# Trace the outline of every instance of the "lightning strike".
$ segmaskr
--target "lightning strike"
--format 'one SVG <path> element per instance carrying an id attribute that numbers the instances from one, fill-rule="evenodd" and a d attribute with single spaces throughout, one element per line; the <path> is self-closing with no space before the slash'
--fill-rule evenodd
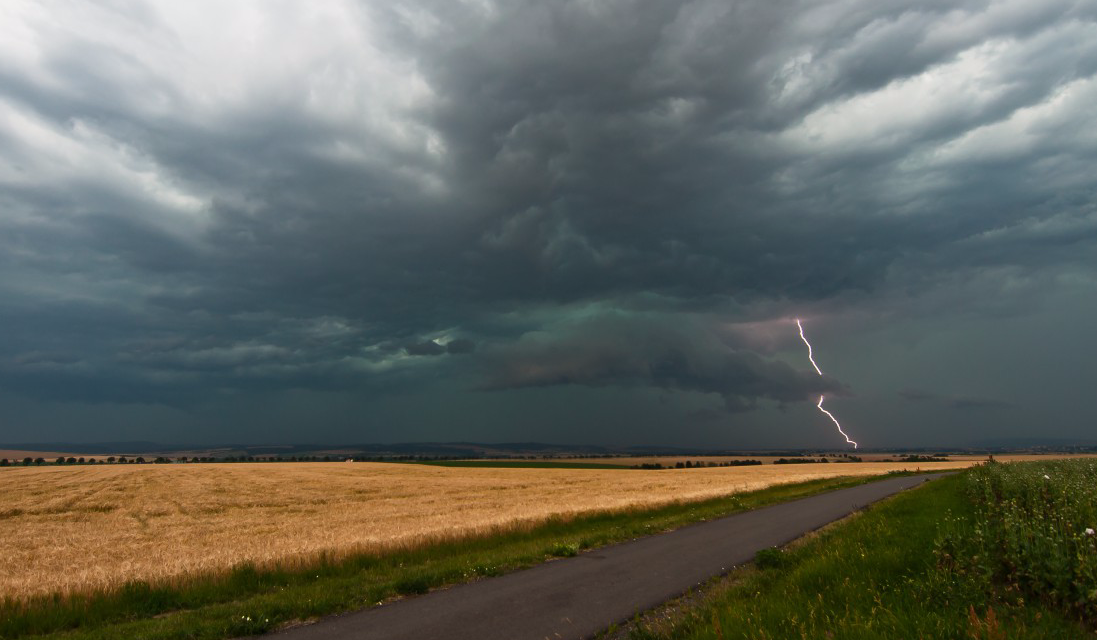
<path id="1" fill-rule="evenodd" d="M 814 360 L 813 355 L 812 346 L 806 337 L 800 319 L 795 319 L 799 329 L 800 337 L 806 345 L 808 349 L 808 356 L 809 360 L 819 375 L 822 376 L 822 372 Z"/>
<path id="2" fill-rule="evenodd" d="M 858 448 L 858 443 L 849 438 L 842 428 L 839 422 L 831 412 L 822 407 L 825 399 L 825 395 L 820 395 L 817 407 L 822 413 L 826 414 L 835 425 L 838 431 L 845 439 L 847 443 L 852 444 L 855 449 Z M 822 371 L 814 360 L 812 347 L 805 335 L 800 319 L 795 319 L 799 329 L 799 333 L 802 340 L 808 348 L 808 356 L 809 360 L 819 375 L 823 375 Z"/>

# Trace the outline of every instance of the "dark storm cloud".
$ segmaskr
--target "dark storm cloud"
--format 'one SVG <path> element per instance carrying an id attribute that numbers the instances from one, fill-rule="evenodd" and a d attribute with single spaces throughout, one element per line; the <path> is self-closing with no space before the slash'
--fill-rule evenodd
<path id="1" fill-rule="evenodd" d="M 715 394 L 730 409 L 794 402 L 844 387 L 769 358 L 795 342 L 780 338 L 764 354 L 751 343 L 731 344 L 718 324 L 786 322 L 794 312 L 950 314 L 960 299 L 969 308 L 1031 310 L 1045 293 L 1093 276 L 1097 245 L 1091 104 L 1097 99 L 1097 7 L 1077 2 L 770 2 L 664 1 L 462 3 L 426 1 L 403 3 L 330 3 L 310 9 L 234 8 L 148 3 L 118 7 L 17 7 L 1 27 L 0 95 L 0 292 L 5 298 L 0 374 L 7 387 L 38 398 L 180 403 L 261 389 L 361 389 L 364 404 L 386 383 L 414 394 L 441 379 L 451 387 L 640 386 Z"/>
<path id="2" fill-rule="evenodd" d="M 527 387 L 563 385 L 603 386 L 609 384 L 630 384 L 651 385 L 662 388 L 718 394 L 729 411 L 741 411 L 754 408 L 760 400 L 788 403 L 808 400 L 823 393 L 848 391 L 841 384 L 829 378 L 794 369 L 785 363 L 766 360 L 754 353 L 737 350 L 724 342 L 702 323 L 676 318 L 612 315 L 575 323 L 557 332 L 528 335 L 489 354 L 492 372 L 486 388 L 494 390 Z"/>
<path id="3" fill-rule="evenodd" d="M 927 392 L 916 390 L 904 390 L 896 393 L 904 399 L 913 402 L 922 402 L 937 399 L 935 395 Z"/>
<path id="4" fill-rule="evenodd" d="M 475 349 L 475 342 L 468 339 L 456 339 L 444 344 L 433 340 L 429 340 L 408 345 L 404 347 L 406 353 L 413 356 L 436 356 L 446 354 L 465 354 L 472 353 Z"/>
<path id="5" fill-rule="evenodd" d="M 1017 12 L 994 5 L 930 5 L 916 13 L 901 5 L 832 4 L 792 21 L 793 4 L 701 4 L 629 3 L 631 19 L 586 13 L 579 5 L 507 5 L 485 26 L 449 29 L 417 39 L 412 30 L 398 34 L 447 97 L 432 116 L 460 169 L 457 178 L 483 200 L 484 230 L 476 261 L 500 267 L 475 290 L 496 297 L 571 299 L 641 290 L 683 297 L 711 295 L 824 298 L 848 289 L 878 289 L 895 260 L 949 250 L 953 244 L 1008 224 L 1020 224 L 1029 214 L 1009 205 L 1021 198 L 1050 198 L 1014 181 L 1031 168 L 1033 157 L 1019 156 L 1010 172 L 966 166 L 954 180 L 911 197 L 887 193 L 893 182 L 935 179 L 941 169 L 918 157 L 962 134 L 1045 100 L 1073 80 L 1092 76 L 1094 45 L 1055 32 L 1072 29 L 1063 16 L 1080 12 L 1071 5 Z M 948 90 L 975 65 L 998 63 L 979 92 L 929 99 L 928 89 Z M 885 104 L 875 110 L 858 103 L 881 93 Z M 967 13 L 970 23 L 947 32 L 957 13 Z M 905 102 L 910 116 L 888 110 L 887 101 Z M 1012 38 L 1021 40 L 1013 49 L 988 45 Z M 934 81 L 937 66 L 949 72 Z"/>
<path id="6" fill-rule="evenodd" d="M 418 356 L 434 356 L 446 353 L 446 347 L 432 340 L 406 346 L 405 350 L 409 355 Z"/>
<path id="7" fill-rule="evenodd" d="M 446 344 L 446 351 L 451 354 L 467 354 L 475 351 L 476 345 L 474 341 L 467 339 L 456 339 Z"/>
<path id="8" fill-rule="evenodd" d="M 940 404 L 952 409 L 965 410 L 1000 409 L 1017 408 L 1018 404 L 989 398 L 962 396 L 946 396 L 918 390 L 904 390 L 898 392 L 899 397 L 911 402 L 923 402 Z"/>

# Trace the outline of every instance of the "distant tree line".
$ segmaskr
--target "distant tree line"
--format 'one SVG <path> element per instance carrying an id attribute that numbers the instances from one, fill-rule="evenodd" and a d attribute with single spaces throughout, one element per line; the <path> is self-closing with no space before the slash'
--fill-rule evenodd
<path id="1" fill-rule="evenodd" d="M 651 470 L 677 468 L 675 469 L 744 466 L 762 465 L 762 461 L 749 459 L 747 460 L 709 461 L 679 461 L 672 466 L 668 463 L 665 467 L 662 463 L 644 463 L 630 466 L 634 469 L 646 469 Z"/>
<path id="2" fill-rule="evenodd" d="M 899 462 L 944 462 L 949 460 L 944 457 L 911 454 L 897 458 Z"/>
<path id="3" fill-rule="evenodd" d="M 43 457 L 16 459 L 0 458 L 0 467 L 15 466 L 40 466 L 45 464 L 62 465 L 153 464 L 237 463 L 276 462 L 424 462 L 454 460 L 485 459 L 481 456 L 412 455 L 370 456 L 313 455 L 229 456 L 159 456 L 149 459 L 143 456 L 133 456 L 119 455 L 102 458 L 88 457 L 59 457 L 49 463 Z M 761 461 L 753 459 L 741 459 L 721 461 L 679 461 L 673 464 L 647 463 L 632 465 L 632 469 L 706 468 L 761 465 Z M 827 458 L 791 457 L 777 459 L 774 464 L 788 464 L 830 462 Z M 945 458 L 919 455 L 908 455 L 897 460 L 903 462 L 920 462 L 945 461 Z M 528 456 L 506 456 L 499 459 L 565 459 L 584 456 Z M 862 462 L 860 457 L 848 454 L 837 454 L 832 462 Z M 601 458 L 621 457 L 612 455 L 584 457 Z"/>
<path id="4" fill-rule="evenodd" d="M 415 462 L 470 459 L 466 456 L 440 456 L 418 455 L 380 456 L 344 456 L 322 455 L 266 456 L 182 456 L 174 457 L 160 456 L 150 459 L 143 456 L 130 456 L 120 455 L 102 458 L 88 457 L 69 457 L 61 456 L 50 462 L 41 457 L 36 458 L 26 457 L 21 461 L 17 459 L 0 458 L 0 467 L 15 466 L 40 466 L 45 464 L 62 465 L 142 464 L 170 464 L 262 462 L 341 462 L 345 461 L 364 462 Z M 528 458 L 535 459 L 535 455 Z"/>
<path id="5" fill-rule="evenodd" d="M 14 459 L 10 460 L 6 458 L 0 459 L 0 467 L 15 466 L 38 466 L 46 463 L 42 457 L 36 458 L 26 457 L 21 461 Z"/>

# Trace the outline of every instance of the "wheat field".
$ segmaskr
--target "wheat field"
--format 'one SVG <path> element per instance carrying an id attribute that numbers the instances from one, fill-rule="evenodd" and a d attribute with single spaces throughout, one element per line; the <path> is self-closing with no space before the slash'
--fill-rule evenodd
<path id="1" fill-rule="evenodd" d="M 0 507 L 0 598 L 26 599 L 34 596 L 114 588 L 132 579 L 171 583 L 249 562 L 259 565 L 308 563 L 323 554 L 332 558 L 351 553 L 421 545 L 438 540 L 536 524 L 549 517 L 701 499 L 790 482 L 844 475 L 863 475 L 916 467 L 925 470 L 965 467 L 974 461 L 911 464 L 888 463 L 816 464 L 647 471 L 618 470 L 458 468 L 384 463 L 327 463 L 132 465 L 9 468 L 0 472 L 3 503 Z"/>

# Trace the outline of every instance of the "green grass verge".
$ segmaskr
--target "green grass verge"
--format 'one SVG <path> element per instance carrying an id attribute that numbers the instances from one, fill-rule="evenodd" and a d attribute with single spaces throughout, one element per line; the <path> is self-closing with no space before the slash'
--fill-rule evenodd
<path id="1" fill-rule="evenodd" d="M 162 639 L 221 639 L 270 631 L 293 621 L 368 607 L 397 595 L 422 593 L 434 587 L 495 575 L 540 563 L 553 556 L 571 556 L 584 550 L 754 508 L 866 483 L 881 477 L 834 478 L 786 485 L 706 501 L 624 512 L 591 514 L 568 520 L 553 520 L 529 529 L 464 540 L 383 555 L 364 555 L 319 564 L 304 570 L 258 570 L 249 566 L 175 587 L 159 587 L 138 583 L 114 593 L 68 598 L 47 598 L 28 603 L 6 602 L 0 605 L 0 639 L 30 638 L 105 639 L 121 638 Z"/>
<path id="2" fill-rule="evenodd" d="M 550 461 L 528 460 L 428 460 L 426 461 L 410 461 L 409 464 L 421 464 L 434 466 L 453 467 L 515 468 L 551 468 L 574 469 L 603 469 L 626 470 L 630 469 L 629 465 L 604 463 L 585 463 Z"/>
<path id="3" fill-rule="evenodd" d="M 951 638 L 970 640 L 1017 638 L 1043 639 L 1092 637 L 1083 627 L 1060 612 L 1008 593 L 990 593 L 971 576 L 948 571 L 938 565 L 938 549 L 943 522 L 950 530 L 957 521 L 971 522 L 977 513 L 963 492 L 966 474 L 936 480 L 916 490 L 905 492 L 785 550 L 772 550 L 759 554 L 754 567 L 745 569 L 678 618 L 676 623 L 653 630 L 642 623 L 629 634 L 633 640 L 746 638 L 755 639 L 816 638 L 822 639 Z"/>

